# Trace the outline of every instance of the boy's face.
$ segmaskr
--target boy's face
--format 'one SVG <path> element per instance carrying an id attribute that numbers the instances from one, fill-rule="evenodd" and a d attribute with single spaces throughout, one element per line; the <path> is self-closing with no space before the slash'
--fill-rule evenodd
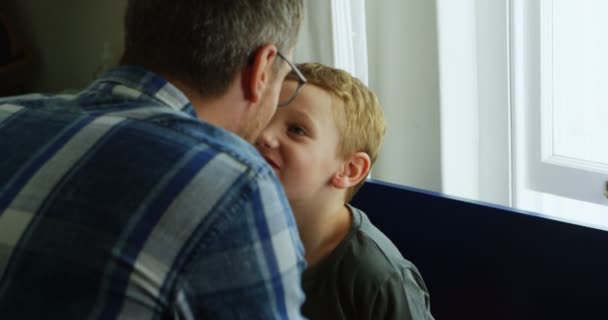
<path id="1" fill-rule="evenodd" d="M 330 94 L 318 87 L 310 84 L 305 84 L 298 95 L 288 106 L 278 108 L 275 114 L 268 125 L 262 132 L 256 142 L 256 146 L 262 155 L 272 167 L 283 185 L 287 196 L 292 204 L 305 201 L 312 201 L 323 198 L 322 194 L 329 187 L 332 176 L 339 171 L 343 163 L 342 159 L 338 155 L 339 133 L 332 110 L 332 98 Z M 281 96 L 292 93 L 296 85 L 296 81 L 284 81 Z"/>

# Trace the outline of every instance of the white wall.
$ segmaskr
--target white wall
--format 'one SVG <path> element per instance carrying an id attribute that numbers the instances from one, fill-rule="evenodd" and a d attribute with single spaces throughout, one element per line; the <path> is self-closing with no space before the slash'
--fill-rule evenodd
<path id="1" fill-rule="evenodd" d="M 37 68 L 29 90 L 35 91 L 54 92 L 69 88 L 81 88 L 91 81 L 99 72 L 116 62 L 119 58 L 122 51 L 123 31 L 122 24 L 126 0 L 83 1 L 63 0 L 44 1 L 40 0 L 19 0 L 3 4 L 4 10 L 32 48 L 36 56 Z"/>
<path id="2" fill-rule="evenodd" d="M 387 0 L 381 1 L 370 0 L 366 1 L 369 68 L 369 86 L 376 91 L 383 106 L 389 127 L 381 155 L 371 173 L 374 178 L 435 191 L 441 191 L 441 161 L 438 62 L 435 0 Z"/>

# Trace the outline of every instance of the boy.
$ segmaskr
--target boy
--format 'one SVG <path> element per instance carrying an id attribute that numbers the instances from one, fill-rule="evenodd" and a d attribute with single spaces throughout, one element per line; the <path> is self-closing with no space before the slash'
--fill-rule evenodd
<path id="1" fill-rule="evenodd" d="M 297 65 L 308 81 L 288 107 L 279 108 L 256 142 L 257 148 L 274 170 L 282 183 L 293 210 L 304 247 L 308 267 L 302 278 L 306 299 L 302 309 L 303 314 L 313 320 L 324 319 L 431 319 L 427 289 L 416 267 L 404 258 L 389 240 L 373 226 L 363 212 L 347 204 L 363 183 L 378 154 L 385 130 L 385 123 L 377 97 L 361 82 L 344 71 L 314 63 Z M 288 75 L 283 85 L 285 95 L 297 87 L 295 73 Z"/>

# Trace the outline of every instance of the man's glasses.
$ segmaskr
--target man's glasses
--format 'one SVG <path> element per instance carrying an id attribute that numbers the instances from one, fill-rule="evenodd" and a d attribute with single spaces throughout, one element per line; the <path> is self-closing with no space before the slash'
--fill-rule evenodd
<path id="1" fill-rule="evenodd" d="M 288 98 L 283 101 L 278 102 L 278 107 L 281 107 L 286 106 L 293 101 L 298 94 L 302 87 L 307 81 L 307 80 L 297 67 L 282 54 L 281 52 L 277 51 L 277 55 L 285 61 L 292 69 L 295 74 L 296 74 L 298 81 L 296 89 Z"/>

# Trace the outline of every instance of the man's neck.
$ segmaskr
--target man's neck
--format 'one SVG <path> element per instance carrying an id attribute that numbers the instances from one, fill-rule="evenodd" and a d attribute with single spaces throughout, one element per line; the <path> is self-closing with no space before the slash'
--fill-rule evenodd
<path id="1" fill-rule="evenodd" d="M 168 75 L 163 75 L 170 83 L 184 93 L 192 105 L 198 118 L 201 120 L 216 126 L 235 133 L 238 135 L 242 135 L 242 114 L 238 109 L 244 102 L 231 86 L 224 95 L 218 97 L 210 98 L 201 96 L 198 92 L 182 82 Z"/>

